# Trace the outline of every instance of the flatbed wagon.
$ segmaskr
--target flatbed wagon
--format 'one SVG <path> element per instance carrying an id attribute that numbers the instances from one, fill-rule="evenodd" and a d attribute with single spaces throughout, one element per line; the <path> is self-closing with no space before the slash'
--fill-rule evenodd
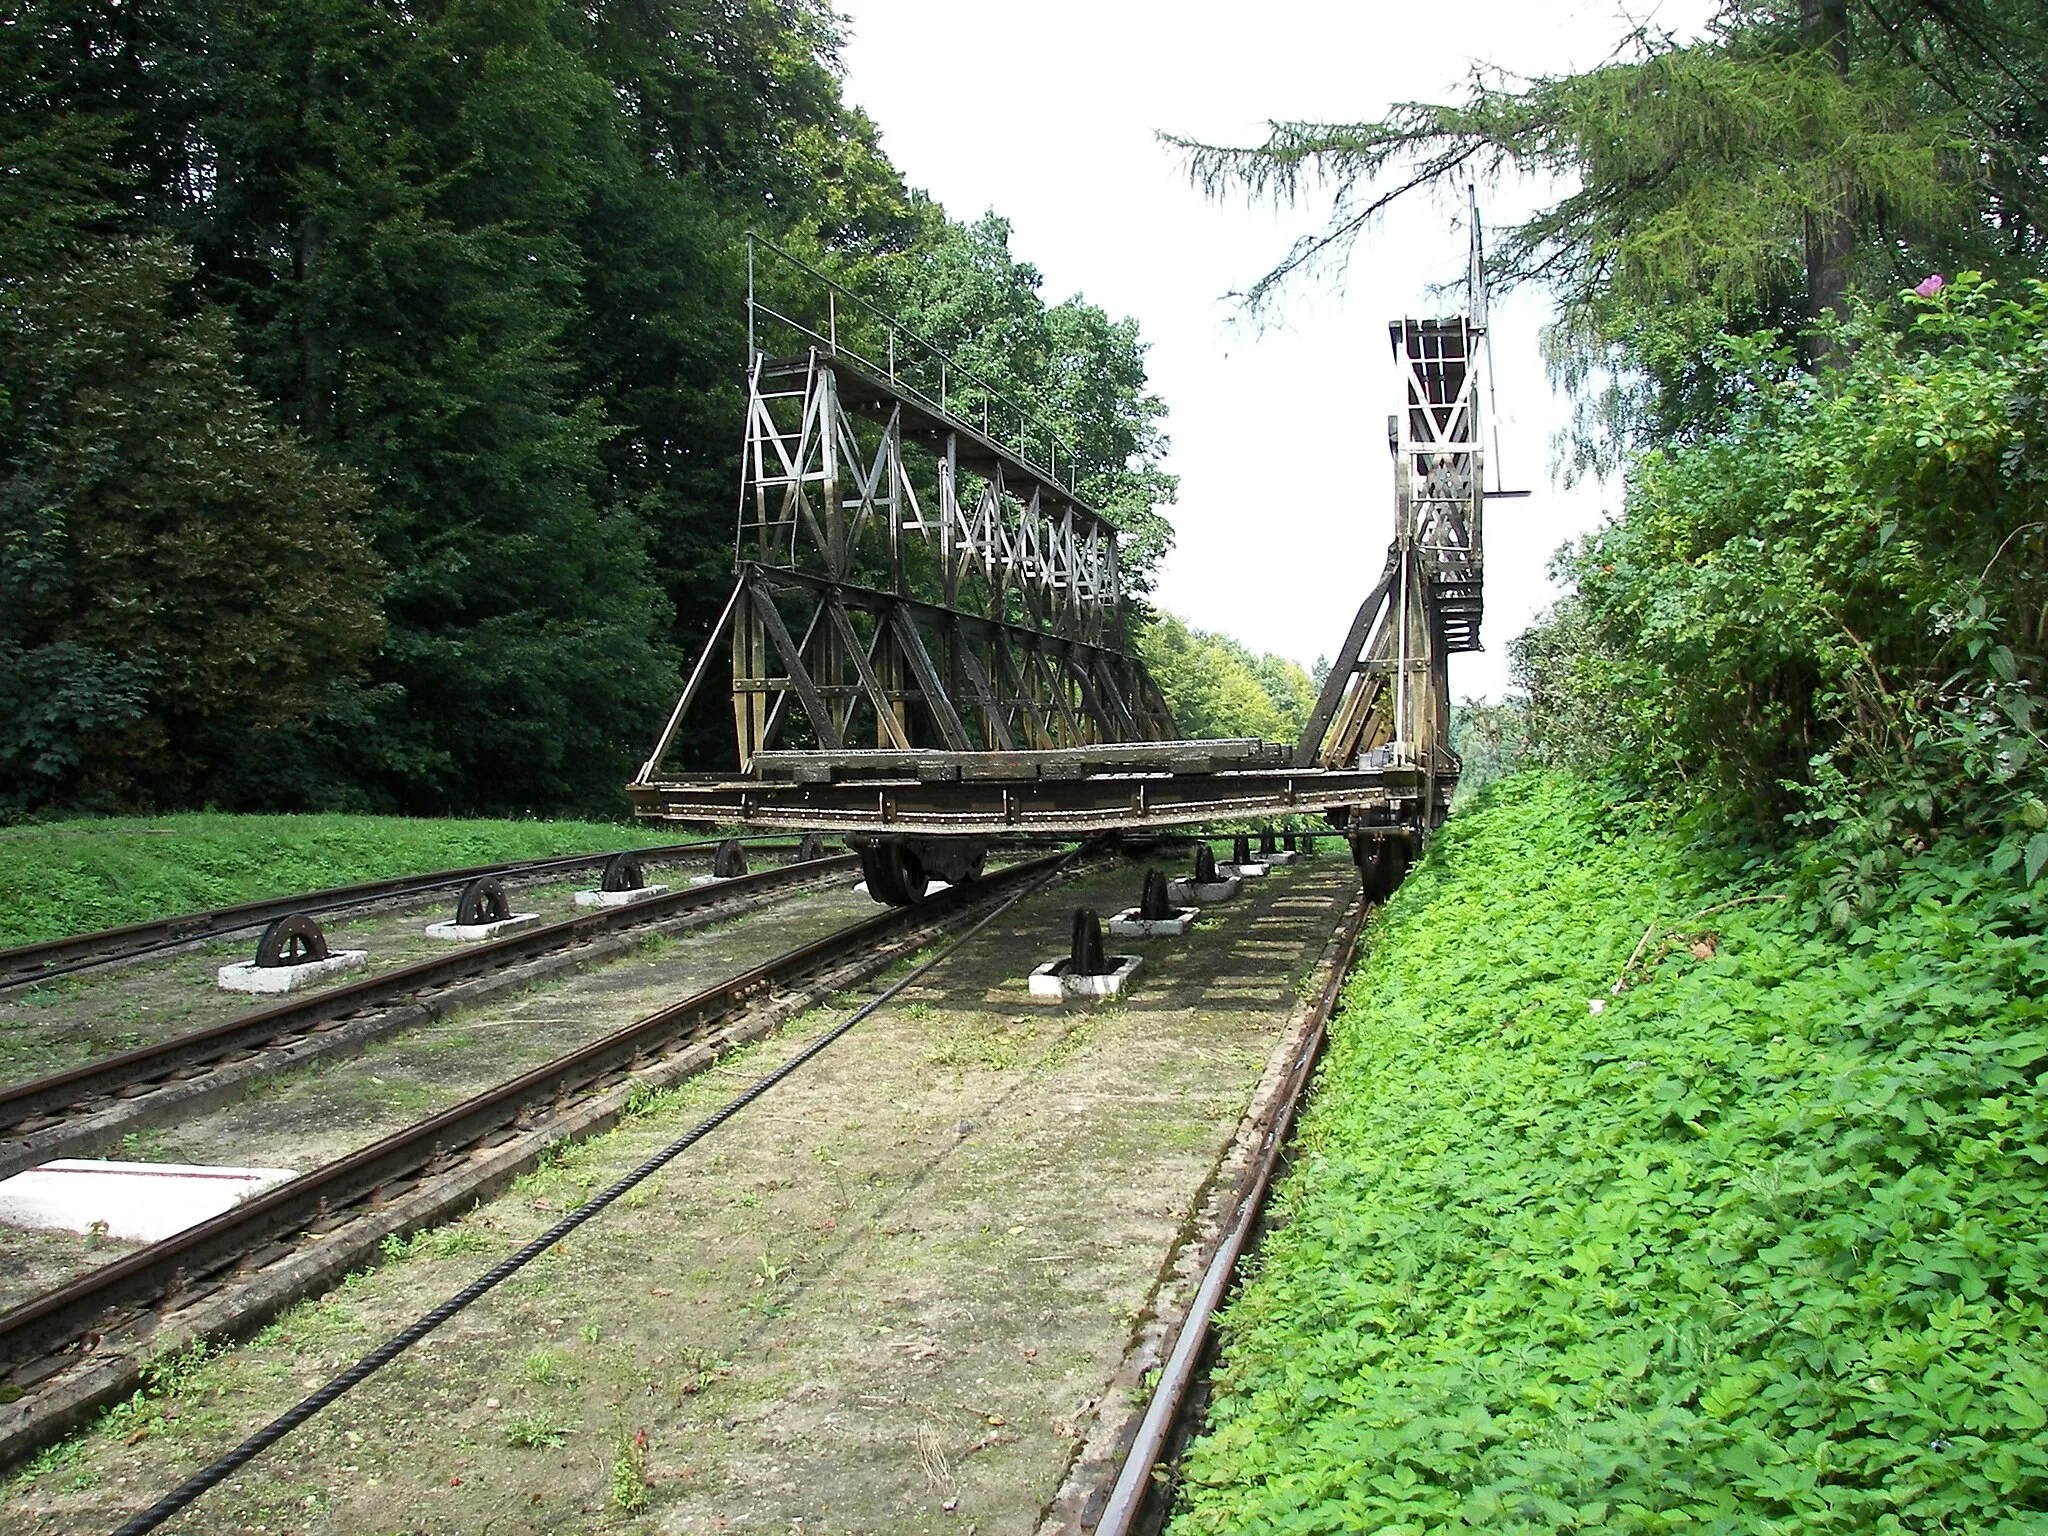
<path id="1" fill-rule="evenodd" d="M 1472 313 L 1448 319 L 1393 321 L 1389 336 L 1404 383 L 1403 410 L 1387 418 L 1397 529 L 1382 572 L 1360 607 L 1298 742 L 1184 739 L 1130 639 L 1131 603 L 1113 523 L 1081 496 L 1073 458 L 1037 409 L 995 390 L 907 328 L 771 246 L 750 258 L 748 409 L 733 591 L 647 761 L 627 791 L 638 816 L 671 822 L 838 834 L 863 855 L 873 892 L 885 900 L 917 900 L 931 878 L 971 878 L 994 839 L 1164 830 L 1314 817 L 1348 837 L 1369 886 L 1390 887 L 1448 808 L 1462 766 L 1449 744 L 1448 656 L 1480 648 L 1484 499 L 1480 367 L 1485 321 L 1475 222 Z M 729 660 L 738 767 L 719 773 L 673 772 L 666 763 L 679 729 L 719 659 Z M 778 293 L 809 290 L 816 303 L 794 316 L 760 298 L 750 264 L 763 251 L 779 265 Z"/>

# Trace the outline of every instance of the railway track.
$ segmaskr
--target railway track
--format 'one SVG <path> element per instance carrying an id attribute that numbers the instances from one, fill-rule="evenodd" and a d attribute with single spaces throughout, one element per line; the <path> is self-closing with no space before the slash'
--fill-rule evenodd
<path id="1" fill-rule="evenodd" d="M 74 1427 L 101 1406 L 135 1390 L 145 1360 L 197 1338 L 238 1335 L 372 1259 L 383 1240 L 442 1221 L 536 1164 L 550 1146 L 608 1128 L 640 1092 L 686 1078 L 734 1047 L 982 914 L 1073 857 L 1049 853 L 991 873 L 912 908 L 886 910 L 724 980 L 400 1131 L 291 1180 L 207 1222 L 120 1258 L 0 1315 L 0 1462 L 16 1460 Z M 754 880 L 841 872 L 851 859 L 768 871 Z M 243 1029 L 224 1050 L 248 1049 Z M 659 898 L 620 912 L 642 915 Z"/>
<path id="2" fill-rule="evenodd" d="M 858 862 L 844 855 L 772 868 L 708 885 L 691 887 L 475 944 L 420 962 L 295 998 L 215 1025 L 32 1080 L 0 1087 L 0 1177 L 108 1140 L 174 1113 L 187 1113 L 260 1075 L 364 1044 L 535 978 L 537 962 L 551 970 L 598 961 L 633 943 L 649 929 L 689 917 L 713 922 L 843 874 Z"/>
<path id="3" fill-rule="evenodd" d="M 0 950 L 0 994 L 97 968 L 131 962 L 192 944 L 261 928 L 282 915 L 301 914 L 317 916 L 403 901 L 459 888 L 484 876 L 521 881 L 600 868 L 615 854 L 609 851 L 455 869 L 312 891 L 186 914 Z M 716 838 L 631 850 L 644 863 L 663 863 L 710 855 L 721 843 Z M 742 840 L 751 851 L 796 851 L 800 844 L 786 838 Z"/>
<path id="4" fill-rule="evenodd" d="M 1205 1234 L 1185 1272 L 1200 1277 L 1191 1295 L 1160 1320 L 1159 1347 L 1129 1363 L 1151 1386 L 1141 1413 L 1133 1414 L 1107 1440 L 1116 1454 L 1082 1461 L 1064 1504 L 1073 1528 L 1090 1536 L 1148 1536 L 1162 1529 L 1172 1511 L 1179 1457 L 1202 1424 L 1208 1400 L 1207 1375 L 1215 1356 L 1214 1318 L 1237 1284 L 1240 1263 L 1256 1241 L 1272 1185 L 1280 1170 L 1296 1119 L 1360 945 L 1371 902 L 1361 898 L 1339 930 L 1321 966 L 1320 983 L 1301 1018 L 1284 1068 L 1248 1117 L 1248 1133 L 1240 1138 L 1244 1159 L 1211 1198 Z"/>

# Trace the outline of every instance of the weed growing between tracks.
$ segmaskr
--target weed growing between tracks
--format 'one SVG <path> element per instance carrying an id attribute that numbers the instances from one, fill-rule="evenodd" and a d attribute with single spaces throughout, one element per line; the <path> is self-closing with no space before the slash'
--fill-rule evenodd
<path id="1" fill-rule="evenodd" d="M 1808 1532 L 2041 1531 L 2048 1493 L 2048 969 L 2040 903 L 1958 841 L 1921 854 L 1863 926 L 1841 937 L 1768 870 L 1718 889 L 1698 850 L 1609 814 L 1573 783 L 1531 776 L 1510 782 L 1452 825 L 1388 911 L 1344 1002 L 1256 1277 L 1228 1313 L 1210 1434 L 1192 1449 L 1176 1531 Z"/>
<path id="2" fill-rule="evenodd" d="M 1129 868 L 1087 876 L 1030 906 L 889 1006 L 720 1133 L 209 1495 L 179 1523 L 189 1536 L 252 1530 L 531 1535 L 564 1530 L 646 1531 L 792 1527 L 1027 1536 L 1127 1347 L 1134 1317 L 1285 1023 L 1290 965 L 1313 960 L 1354 888 L 1348 863 L 1334 859 L 1277 876 L 1233 909 L 1222 941 L 1152 947 L 1140 994 L 1121 1009 L 1052 1012 L 1026 1001 L 1027 969 L 1066 946 L 1072 905 L 1127 904 L 1136 882 Z M 202 1446 L 156 1435 L 131 1446 L 104 1425 L 71 1442 L 83 1448 L 66 1470 L 10 1480 L 0 1527 L 101 1532 L 444 1296 L 702 1117 L 885 983 L 871 979 L 692 1082 L 643 1096 L 612 1134 L 562 1149 L 528 1179 L 205 1367 L 231 1422 Z M 996 1025 L 1026 1041 L 1012 1066 L 932 1063 L 954 1033 L 977 1039 Z M 563 1444 L 511 1445 L 512 1426 L 545 1415 Z M 541 1382 L 527 1362 L 542 1350 L 556 1363 Z M 922 1468 L 920 1446 L 937 1450 L 938 1482 Z M 97 1486 L 73 1491 L 65 1480 L 90 1470 Z"/>

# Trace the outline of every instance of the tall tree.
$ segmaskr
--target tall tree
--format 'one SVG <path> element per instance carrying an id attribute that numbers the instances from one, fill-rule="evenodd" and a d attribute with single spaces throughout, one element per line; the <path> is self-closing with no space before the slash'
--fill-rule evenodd
<path id="1" fill-rule="evenodd" d="M 1893 290 L 1938 269 L 1972 267 L 2015 275 L 2038 271 L 2048 216 L 2048 176 L 2037 153 L 2048 77 L 2048 12 L 1973 0 L 1730 0 L 1705 36 L 1689 44 L 1643 27 L 1612 60 L 1592 70 L 1519 83 L 1483 72 L 1461 102 L 1399 104 L 1380 120 L 1352 124 L 1274 123 L 1264 144 L 1238 149 L 1179 140 L 1201 185 L 1287 198 L 1321 187 L 1335 198 L 1329 224 L 1303 239 L 1248 293 L 1254 304 L 1273 300 L 1291 277 L 1344 257 L 1360 232 L 1391 203 L 1421 188 L 1521 171 L 1549 173 L 1569 190 L 1493 243 L 1489 264 L 1496 282 L 1548 285 L 1560 304 L 1552 351 L 1560 373 L 1591 405 L 1580 448 L 1601 457 L 1600 433 L 1619 428 L 1615 442 L 1683 434 L 1721 419 L 1730 402 L 1725 374 L 1700 366 L 1706 340 L 1723 330 L 1783 329 L 1826 351 L 1824 316 L 1837 314 L 1851 289 Z M 1617 371 L 1628 388 L 1602 389 Z"/>
<path id="2" fill-rule="evenodd" d="M 20 813 L 54 801 L 105 808 L 186 803 L 232 790 L 232 766 L 295 728 L 361 665 L 382 631 L 373 596 L 378 570 L 352 523 L 367 501 L 358 476 L 319 461 L 295 433 L 270 419 L 240 373 L 224 316 L 182 301 L 191 262 L 164 237 L 133 238 L 110 230 L 124 179 L 109 163 L 114 133 L 94 116 L 42 111 L 34 52 L 18 33 L 0 39 L 0 462 L 0 813 Z"/>
<path id="3" fill-rule="evenodd" d="M 876 269 L 873 282 L 879 300 L 979 379 L 1038 418 L 1077 468 L 1077 488 L 1120 527 L 1127 572 L 1138 591 L 1148 590 L 1159 562 L 1171 547 L 1172 530 L 1163 509 L 1173 502 L 1177 481 L 1159 467 L 1168 445 L 1159 425 L 1166 406 L 1149 388 L 1136 321 L 1115 319 L 1078 296 L 1047 306 L 1040 294 L 1042 274 L 1010 252 L 1010 223 L 992 212 L 971 224 L 947 222 L 926 240 Z M 970 415 L 982 406 L 982 386 L 971 379 L 959 385 L 954 406 Z M 1041 456 L 1048 446 L 1035 427 L 1026 429 Z M 1008 406 L 994 405 L 995 420 L 1006 421 Z"/>

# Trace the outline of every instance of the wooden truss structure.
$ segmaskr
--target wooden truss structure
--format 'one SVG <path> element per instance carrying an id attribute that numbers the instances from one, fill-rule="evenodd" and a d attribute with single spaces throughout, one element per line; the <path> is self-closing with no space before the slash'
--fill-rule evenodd
<path id="1" fill-rule="evenodd" d="M 1030 415 L 932 353 L 916 373 L 892 324 L 860 348 L 842 342 L 842 311 L 805 325 L 754 301 L 749 320 L 793 328 L 808 344 L 782 353 L 752 352 L 736 588 L 661 741 L 630 792 L 639 814 L 664 819 L 841 832 L 879 862 L 885 844 L 910 848 L 925 866 L 989 835 L 1189 826 L 1220 819 L 1319 814 L 1350 834 L 1371 888 L 1396 878 L 1422 836 L 1445 816 L 1461 765 L 1450 745 L 1449 656 L 1480 648 L 1486 496 L 1483 475 L 1484 307 L 1475 210 L 1469 313 L 1390 325 L 1404 406 L 1389 422 L 1397 518 L 1384 569 L 1359 609 L 1298 743 L 1179 740 L 1163 698 L 1130 649 L 1115 531 L 1058 476 L 1059 448 Z M 661 758 L 722 637 L 730 637 L 740 775 L 658 777 Z"/>
<path id="2" fill-rule="evenodd" d="M 1389 419 L 1389 445 L 1395 464 L 1396 534 L 1380 577 L 1361 605 L 1296 748 L 1293 761 L 1303 767 L 1408 766 L 1442 786 L 1445 803 L 1461 766 L 1450 748 L 1449 656 L 1479 649 L 1483 596 L 1483 446 L 1480 433 L 1478 327 L 1461 317 L 1443 320 L 1404 320 L 1389 327 L 1404 380 L 1407 409 Z"/>
<path id="3" fill-rule="evenodd" d="M 830 329 L 821 333 L 755 302 L 749 312 L 757 328 L 770 319 L 810 344 L 784 356 L 755 351 L 750 365 L 735 589 L 640 783 L 652 779 L 717 647 L 730 646 L 739 770 L 747 774 L 763 752 L 1049 750 L 1172 739 L 1177 733 L 1162 695 L 1128 645 L 1127 596 L 1114 528 L 1055 473 L 1057 441 L 1033 451 L 1031 414 L 938 355 L 938 390 L 899 362 L 915 339 L 889 325 L 884 363 L 841 340 L 839 314 L 858 301 L 830 286 Z M 1027 429 L 1011 437 L 994 424 L 1014 414 Z"/>

